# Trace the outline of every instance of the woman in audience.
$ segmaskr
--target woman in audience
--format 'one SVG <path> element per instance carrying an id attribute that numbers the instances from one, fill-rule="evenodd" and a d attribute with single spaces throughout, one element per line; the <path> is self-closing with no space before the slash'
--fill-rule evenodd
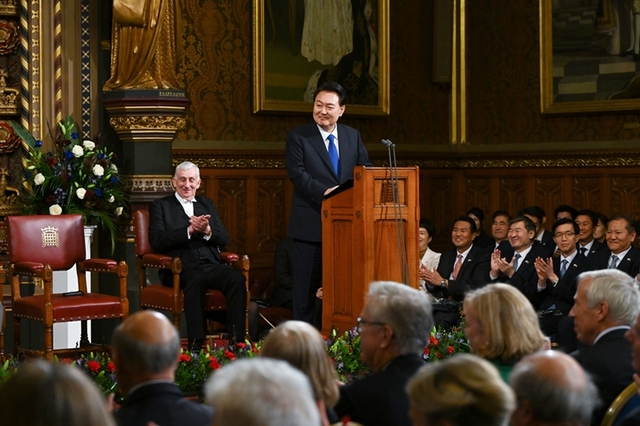
<path id="1" fill-rule="evenodd" d="M 476 356 L 467 354 L 459 354 L 442 361 L 428 364 L 421 368 L 408 383 L 407 390 L 410 401 L 410 415 L 413 426 L 461 426 L 465 425 L 486 426 L 506 426 L 515 405 L 513 393 L 509 387 L 501 378 L 497 370 L 488 362 Z"/>
<path id="2" fill-rule="evenodd" d="M 493 363 L 498 369 L 503 379 L 507 382 L 513 365 L 523 357 L 548 346 L 548 341 L 540 329 L 537 315 L 528 299 L 516 288 L 507 284 L 498 283 L 483 287 L 469 293 L 465 297 L 463 305 L 463 311 L 466 323 L 465 332 L 473 353 Z"/>
<path id="3" fill-rule="evenodd" d="M 597 212 L 596 214 L 598 217 L 598 222 L 594 230 L 594 239 L 602 243 L 605 243 L 606 232 L 609 219 L 603 214 Z"/>
<path id="4" fill-rule="evenodd" d="M 307 323 L 299 321 L 288 321 L 279 325 L 269 333 L 262 346 L 259 356 L 284 360 L 307 375 L 311 383 L 315 398 L 319 406 L 323 426 L 339 421 L 332 409 L 338 400 L 339 394 L 338 386 L 339 381 L 335 370 L 328 355 L 324 340 L 316 328 Z"/>
<path id="5" fill-rule="evenodd" d="M 115 426 L 115 422 L 107 409 L 107 404 L 105 399 L 100 393 L 94 383 L 78 368 L 63 364 L 48 363 L 43 361 L 34 361 L 24 365 L 0 388 L 0 425 L 23 426 Z"/>

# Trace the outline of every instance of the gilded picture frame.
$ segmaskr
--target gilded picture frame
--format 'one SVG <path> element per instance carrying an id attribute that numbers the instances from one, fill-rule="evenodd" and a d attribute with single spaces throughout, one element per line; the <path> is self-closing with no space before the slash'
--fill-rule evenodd
<path id="1" fill-rule="evenodd" d="M 343 85 L 348 93 L 346 113 L 367 116 L 386 115 L 390 114 L 389 33 L 389 0 L 335 0 L 319 2 L 306 2 L 302 0 L 253 0 L 253 113 L 290 112 L 311 112 L 314 89 L 324 81 L 336 81 Z M 335 37 L 326 37 L 325 27 L 330 27 Z M 310 4 L 310 9 L 305 11 L 305 3 Z"/>
<path id="2" fill-rule="evenodd" d="M 545 114 L 608 112 L 640 110 L 640 59 L 640 55 L 633 56 L 633 51 L 627 52 L 630 47 L 631 41 L 624 45 L 620 41 L 620 33 L 615 35 L 615 31 L 624 31 L 624 25 L 616 24 L 616 19 L 626 14 L 625 8 L 608 15 L 606 11 L 614 7 L 627 8 L 627 2 L 621 2 L 586 0 L 575 2 L 575 7 L 566 7 L 567 2 L 554 2 L 558 4 L 565 4 L 564 9 L 554 9 L 552 0 L 540 0 L 540 66 L 541 112 Z M 631 39 L 623 34 L 622 39 Z M 631 20 L 632 12 L 628 10 Z"/>

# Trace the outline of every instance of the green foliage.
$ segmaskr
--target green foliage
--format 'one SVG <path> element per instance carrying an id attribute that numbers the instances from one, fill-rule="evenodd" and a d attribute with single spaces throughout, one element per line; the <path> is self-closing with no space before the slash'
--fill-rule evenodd
<path id="1" fill-rule="evenodd" d="M 361 358 L 361 346 L 360 337 L 355 329 L 347 331 L 340 336 L 335 329 L 332 329 L 329 338 L 325 339 L 327 345 L 327 349 L 339 377 L 342 382 L 348 382 L 366 377 L 371 371 Z"/>
<path id="2" fill-rule="evenodd" d="M 40 214 L 82 214 L 86 225 L 97 225 L 109 234 L 113 251 L 118 220 L 127 202 L 122 181 L 115 163 L 116 155 L 104 146 L 104 141 L 98 135 L 96 142 L 89 140 L 80 141 L 76 126 L 70 116 L 58 123 L 55 134 L 49 129 L 54 143 L 54 150 L 46 153 L 41 152 L 42 142 L 34 139 L 24 128 L 14 122 L 10 123 L 18 135 L 27 143 L 29 155 L 25 160 L 25 168 L 23 176 L 23 190 L 24 213 L 29 215 Z"/>
<path id="3" fill-rule="evenodd" d="M 428 361 L 436 361 L 443 358 L 449 357 L 456 353 L 470 353 L 470 347 L 467 339 L 464 333 L 465 324 L 463 320 L 459 327 L 454 327 L 450 330 L 446 330 L 441 327 L 433 328 L 430 334 L 429 342 L 424 351 L 423 358 Z"/>

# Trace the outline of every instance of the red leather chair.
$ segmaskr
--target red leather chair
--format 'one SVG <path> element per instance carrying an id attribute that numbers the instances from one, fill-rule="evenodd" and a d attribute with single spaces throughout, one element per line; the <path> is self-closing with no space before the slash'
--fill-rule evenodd
<path id="1" fill-rule="evenodd" d="M 149 215 L 147 210 L 138 210 L 134 213 L 135 243 L 135 249 L 139 286 L 140 309 L 152 309 L 170 311 L 173 317 L 173 324 L 179 329 L 181 315 L 184 309 L 183 297 L 183 291 L 180 287 L 180 274 L 182 267 L 180 259 L 160 254 L 154 252 L 149 242 Z M 228 252 L 221 252 L 221 257 L 224 263 L 231 265 L 242 272 L 245 277 L 245 283 L 248 283 L 249 265 L 249 260 L 246 255 L 241 258 L 237 254 Z M 205 311 L 218 311 L 226 309 L 226 299 L 220 291 L 212 289 L 206 291 Z M 171 271 L 173 275 L 173 287 L 164 286 L 160 282 L 148 283 L 147 268 L 158 269 L 166 269 Z M 245 326 L 245 334 L 248 333 L 248 322 Z M 247 291 L 247 307 L 250 295 Z"/>
<path id="2" fill-rule="evenodd" d="M 14 354 L 23 349 L 20 345 L 20 320 L 24 318 L 44 323 L 44 354 L 47 359 L 53 359 L 53 323 L 81 321 L 80 347 L 89 346 L 86 321 L 115 318 L 125 319 L 129 312 L 126 283 L 128 268 L 124 261 L 117 262 L 110 259 L 85 259 L 84 226 L 82 215 L 38 215 L 36 216 L 8 216 L 7 221 L 7 233 L 9 257 L 9 275 L 11 282 L 12 310 L 14 325 Z M 66 297 L 62 294 L 53 293 L 53 271 L 61 271 L 69 269 L 76 265 L 78 280 L 78 289 L 82 294 Z M 117 296 L 102 294 L 96 291 L 87 292 L 86 272 L 115 274 L 118 278 L 119 290 Z M 22 275 L 42 280 L 43 293 L 30 296 L 20 296 L 20 279 Z M 0 280 L 4 282 L 5 271 L 0 268 Z"/>

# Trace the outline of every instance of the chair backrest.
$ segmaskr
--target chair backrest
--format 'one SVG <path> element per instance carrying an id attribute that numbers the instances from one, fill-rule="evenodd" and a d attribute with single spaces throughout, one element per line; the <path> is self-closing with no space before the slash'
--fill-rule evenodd
<path id="1" fill-rule="evenodd" d="M 141 209 L 135 211 L 133 220 L 134 228 L 135 254 L 139 257 L 148 254 L 155 253 L 149 242 L 149 214 L 147 210 Z"/>
<path id="2" fill-rule="evenodd" d="M 24 262 L 36 262 L 50 265 L 53 270 L 68 270 L 78 262 L 85 259 L 84 226 L 82 215 L 75 214 L 73 215 L 56 215 L 12 216 L 7 217 L 7 236 L 9 255 L 10 263 Z"/>
<path id="3" fill-rule="evenodd" d="M 602 422 L 601 426 L 618 426 L 624 418 L 632 411 L 636 408 L 640 406 L 640 395 L 638 395 L 638 386 L 634 383 L 632 383 L 620 393 L 612 403 L 608 409 Z"/>

